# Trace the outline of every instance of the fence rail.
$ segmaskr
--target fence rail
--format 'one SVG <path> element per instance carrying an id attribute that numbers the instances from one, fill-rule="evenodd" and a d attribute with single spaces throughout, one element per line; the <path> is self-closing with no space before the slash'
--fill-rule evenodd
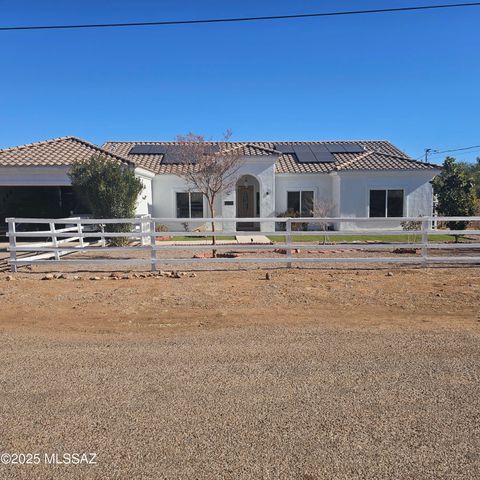
<path id="1" fill-rule="evenodd" d="M 367 263 L 418 264 L 425 266 L 434 263 L 473 264 L 480 263 L 480 229 L 470 227 L 465 230 L 431 228 L 439 222 L 466 222 L 480 224 L 480 216 L 436 217 L 369 218 L 312 218 L 273 217 L 263 218 L 214 218 L 188 219 L 188 224 L 210 225 L 212 221 L 217 225 L 230 225 L 228 230 L 181 231 L 175 227 L 173 231 L 157 232 L 156 227 L 161 224 L 183 224 L 186 219 L 170 218 L 151 218 L 148 214 L 138 218 L 115 219 L 58 218 L 54 219 L 24 218 L 7 218 L 9 245 L 9 264 L 13 272 L 21 265 L 54 263 L 75 265 L 102 264 L 149 265 L 152 272 L 162 265 L 217 263 L 231 263 L 286 264 L 289 268 L 295 263 L 301 264 L 342 263 L 363 264 Z M 284 238 L 280 242 L 268 244 L 198 243 L 203 237 L 217 241 L 248 232 L 238 232 L 230 226 L 237 223 L 251 223 L 267 225 L 271 230 L 251 233 Z M 419 251 L 419 255 L 352 257 L 326 257 L 300 256 L 295 253 L 297 249 L 308 250 L 309 254 L 327 250 L 378 251 L 397 249 L 414 249 Z M 276 256 L 261 257 L 257 256 L 229 258 L 158 258 L 157 253 L 214 249 L 218 251 L 237 251 L 257 254 L 278 251 Z M 341 236 L 373 236 L 392 237 L 397 235 L 418 237 L 418 241 L 390 243 L 302 243 L 303 236 L 319 236 L 329 242 Z M 151 253 L 144 258 L 76 258 L 74 253 L 89 252 L 113 253 L 130 251 Z M 439 235 L 454 235 L 475 236 L 467 243 L 445 243 L 430 240 Z M 326 230 L 326 225 L 338 222 L 360 224 L 367 222 L 370 227 L 336 231 Z M 191 238 L 190 244 L 181 244 L 157 242 L 156 238 L 162 236 Z M 473 255 L 432 255 L 430 250 L 449 251 L 470 249 Z M 408 231 L 397 227 L 402 222 L 418 222 L 419 229 Z M 125 232 L 111 231 L 113 224 L 131 224 L 130 230 Z M 23 230 L 18 227 L 32 224 L 49 227 L 44 230 Z M 299 224 L 313 224 L 313 229 L 304 231 L 293 228 Z M 129 244 L 111 246 L 112 239 L 125 239 Z M 282 230 L 271 229 L 271 225 L 285 224 Z M 21 241 L 32 238 L 46 239 L 42 242 Z M 30 252 L 29 256 L 17 256 L 21 253 Z M 376 222 L 381 226 L 372 228 Z"/>

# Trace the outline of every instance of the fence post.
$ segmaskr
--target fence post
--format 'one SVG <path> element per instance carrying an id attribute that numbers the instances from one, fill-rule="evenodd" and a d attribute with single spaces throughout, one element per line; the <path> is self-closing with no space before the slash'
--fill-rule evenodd
<path id="1" fill-rule="evenodd" d="M 56 249 L 54 252 L 54 256 L 55 260 L 60 260 L 60 257 L 58 247 L 58 241 L 56 233 L 55 224 L 55 222 L 49 222 L 51 236 L 52 238 L 52 244 L 55 249 Z"/>
<path id="2" fill-rule="evenodd" d="M 292 261 L 291 263 L 292 254 L 291 243 L 292 245 L 291 230 L 291 218 L 287 218 L 286 223 L 286 253 L 287 257 L 289 260 L 287 263 L 287 268 L 292 268 Z"/>
<path id="3" fill-rule="evenodd" d="M 79 235 L 79 244 L 82 249 L 84 246 L 83 229 L 83 227 L 81 223 L 79 223 L 81 222 L 77 223 L 77 231 Z"/>
<path id="4" fill-rule="evenodd" d="M 10 260 L 10 266 L 11 272 L 16 273 L 17 271 L 17 263 L 16 265 L 17 254 L 15 249 L 16 247 L 16 233 L 15 222 L 14 218 L 7 218 L 8 227 L 9 235 Z"/>
<path id="5" fill-rule="evenodd" d="M 422 246 L 421 250 L 422 262 L 422 267 L 426 269 L 428 262 L 428 234 L 430 219 L 426 219 L 422 220 Z"/>
<path id="6" fill-rule="evenodd" d="M 155 248 L 156 242 L 155 234 L 156 230 L 156 222 L 153 220 L 149 220 L 151 221 L 147 224 L 150 226 L 149 234 L 150 232 L 150 238 L 149 236 L 150 244 L 151 268 L 151 272 L 155 272 L 157 270 L 156 267 L 156 252 Z"/>
<path id="7" fill-rule="evenodd" d="M 100 224 L 101 236 L 101 241 L 100 239 L 101 247 L 105 247 L 106 246 L 105 235 L 104 236 L 105 230 L 105 224 Z"/>

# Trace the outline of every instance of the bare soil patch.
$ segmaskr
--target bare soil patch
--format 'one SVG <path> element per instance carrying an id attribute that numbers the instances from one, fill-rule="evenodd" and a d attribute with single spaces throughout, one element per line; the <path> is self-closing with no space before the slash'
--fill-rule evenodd
<path id="1" fill-rule="evenodd" d="M 479 445 L 480 405 L 480 268 L 378 270 L 269 270 L 270 281 L 263 270 L 197 272 L 195 276 L 130 278 L 113 280 L 101 273 L 67 273 L 67 279 L 41 280 L 43 273 L 20 273 L 7 282 L 7 274 L 0 274 L 0 452 L 97 452 L 97 466 L 0 465 L 0 478 L 17 479 L 192 479 L 324 479 L 471 479 L 480 477 Z M 87 280 L 95 274 L 101 280 Z"/>
<path id="2" fill-rule="evenodd" d="M 131 274 L 119 273 L 120 280 L 114 280 L 107 274 L 78 272 L 67 274 L 67 278 L 42 281 L 43 274 L 23 273 L 14 275 L 12 281 L 5 281 L 7 274 L 0 275 L 0 296 L 2 307 L 0 314 L 0 329 L 23 329 L 29 332 L 91 334 L 110 333 L 147 334 L 193 328 L 215 328 L 232 326 L 282 324 L 320 323 L 332 326 L 359 326 L 376 329 L 385 329 L 412 326 L 419 328 L 426 323 L 449 328 L 460 324 L 476 328 L 480 317 L 480 268 L 460 268 L 401 269 L 383 270 L 315 270 L 299 269 L 270 271 L 271 280 L 266 280 L 263 270 L 197 272 L 193 276 L 132 278 Z"/>

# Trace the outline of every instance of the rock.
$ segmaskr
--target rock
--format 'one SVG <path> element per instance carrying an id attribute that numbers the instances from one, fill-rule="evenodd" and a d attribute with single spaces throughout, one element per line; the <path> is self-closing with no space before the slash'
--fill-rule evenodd
<path id="1" fill-rule="evenodd" d="M 181 276 L 178 271 L 173 271 L 171 277 L 174 278 L 181 278 Z"/>
<path id="2" fill-rule="evenodd" d="M 123 275 L 121 278 L 121 279 L 126 280 L 130 279 L 130 276 L 128 275 Z"/>
<path id="3" fill-rule="evenodd" d="M 393 276 L 393 272 L 387 272 L 386 276 L 390 276 L 389 277 Z"/>
<path id="4" fill-rule="evenodd" d="M 189 276 L 193 278 L 197 277 L 197 274 L 195 273 L 191 273 Z"/>
<path id="5" fill-rule="evenodd" d="M 272 279 L 271 278 L 271 276 L 269 272 L 268 271 L 265 275 L 265 279 L 268 280 Z"/>
<path id="6" fill-rule="evenodd" d="M 42 280 L 53 280 L 55 278 L 53 274 L 49 273 L 43 276 L 45 277 L 42 277 Z"/>
<path id="7" fill-rule="evenodd" d="M 82 280 L 82 277 L 78 276 L 73 276 L 73 280 L 76 281 Z"/>
<path id="8" fill-rule="evenodd" d="M 66 274 L 62 273 L 63 274 L 57 274 L 55 277 L 55 278 L 60 279 L 68 279 L 68 276 Z"/>
<path id="9" fill-rule="evenodd" d="M 135 273 L 133 273 L 132 276 L 132 278 L 138 278 L 141 276 L 139 274 Z"/>
<path id="10" fill-rule="evenodd" d="M 90 277 L 90 280 L 95 281 L 101 280 L 101 278 L 97 276 L 92 276 L 94 277 Z"/>
<path id="11" fill-rule="evenodd" d="M 14 280 L 14 277 L 10 275 L 7 275 L 6 277 L 6 281 L 10 281 Z"/>

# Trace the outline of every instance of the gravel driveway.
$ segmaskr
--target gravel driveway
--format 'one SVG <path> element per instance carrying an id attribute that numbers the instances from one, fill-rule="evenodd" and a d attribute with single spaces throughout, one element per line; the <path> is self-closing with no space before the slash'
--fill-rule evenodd
<path id="1" fill-rule="evenodd" d="M 479 374 L 480 352 L 478 329 L 466 328 L 351 328 L 312 324 L 292 326 L 249 326 L 171 334 L 153 338 L 117 337 L 52 338 L 5 331 L 1 335 L 0 363 L 0 451 L 54 453 L 97 452 L 97 465 L 0 465 L 1 479 L 218 479 L 480 479 L 480 395 Z"/>

